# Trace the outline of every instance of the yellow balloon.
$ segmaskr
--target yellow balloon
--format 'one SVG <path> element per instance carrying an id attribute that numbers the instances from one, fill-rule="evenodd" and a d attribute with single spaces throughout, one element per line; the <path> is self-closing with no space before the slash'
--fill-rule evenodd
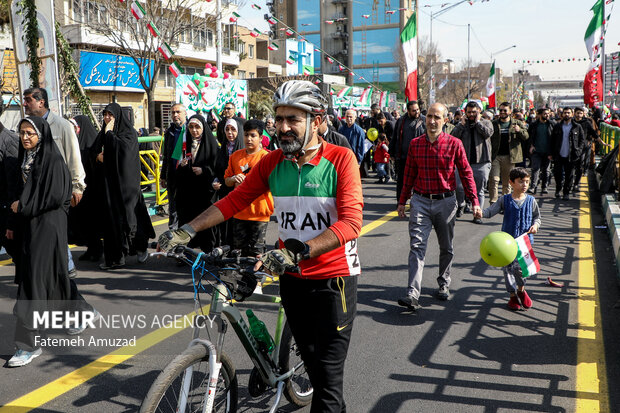
<path id="1" fill-rule="evenodd" d="M 367 132 L 367 136 L 369 140 L 374 142 L 378 137 L 378 130 L 375 128 L 369 128 Z"/>

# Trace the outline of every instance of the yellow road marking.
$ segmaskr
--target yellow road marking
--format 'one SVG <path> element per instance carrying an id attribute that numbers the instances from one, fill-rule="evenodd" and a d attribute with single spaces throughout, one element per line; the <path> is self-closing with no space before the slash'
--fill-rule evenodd
<path id="1" fill-rule="evenodd" d="M 580 210 L 578 222 L 579 230 L 578 257 L 578 321 L 579 327 L 577 334 L 576 398 L 576 412 L 590 413 L 605 412 L 609 411 L 608 384 L 606 374 L 605 352 L 601 322 L 600 306 L 596 276 L 595 259 L 592 244 L 592 227 L 589 201 L 585 192 L 580 191 Z M 581 183 L 587 185 L 587 181 L 585 177 Z"/>
<path id="2" fill-rule="evenodd" d="M 69 373 L 12 401 L 0 408 L 0 413 L 23 413 L 39 407 L 46 403 L 83 384 L 98 375 L 106 372 L 121 363 L 144 351 L 183 330 L 182 328 L 163 327 L 159 329 L 149 333 L 137 340 L 135 346 L 128 346 L 120 348 L 92 362 Z M 389 213 L 370 223 L 362 228 L 360 236 L 364 235 L 396 217 L 396 211 Z M 153 225 L 160 225 L 168 222 L 168 219 L 154 222 Z M 209 307 L 208 305 L 201 310 L 207 313 Z"/>

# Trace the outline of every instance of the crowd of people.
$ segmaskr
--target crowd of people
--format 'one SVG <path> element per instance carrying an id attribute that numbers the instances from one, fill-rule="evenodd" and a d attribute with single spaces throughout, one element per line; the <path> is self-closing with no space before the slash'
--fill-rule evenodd
<path id="1" fill-rule="evenodd" d="M 548 194 L 552 174 L 555 179 L 555 198 L 570 199 L 585 171 L 592 166 L 597 145 L 601 145 L 596 111 L 589 118 L 583 108 L 563 108 L 555 112 L 545 107 L 527 113 L 503 101 L 495 114 L 473 102 L 451 113 L 445 105 L 436 102 L 423 111 L 419 102 L 409 101 L 402 117 L 373 105 L 367 117 L 350 108 L 340 114 L 329 107 L 326 98 L 312 82 L 293 80 L 280 85 L 274 96 L 274 118 L 246 120 L 238 115 L 234 104 L 228 101 L 218 123 L 199 114 L 189 116 L 182 103 L 172 106 L 170 126 L 163 133 L 161 184 L 168 190 L 168 230 L 158 238 L 160 247 L 165 250 L 184 243 L 207 252 L 220 245 L 230 245 L 246 256 L 259 256 L 265 270 L 279 276 L 282 302 L 314 389 L 312 412 L 345 411 L 342 385 L 345 361 L 356 311 L 357 277 L 361 271 L 357 247 L 362 221 L 362 179 L 374 169 L 380 185 L 394 181 L 398 216 L 405 218 L 408 202 L 410 245 L 406 293 L 396 301 L 413 312 L 422 309 L 419 300 L 429 234 L 434 229 L 440 247 L 437 299 L 449 300 L 455 219 L 471 211 L 474 224 L 501 212 L 504 216 L 502 230 L 516 237 L 526 234 L 532 239 L 542 223 L 535 193 Z M 80 295 L 74 279 L 77 274 L 68 243 L 87 246 L 79 260 L 101 261 L 100 270 L 108 271 L 124 267 L 129 256 L 136 256 L 139 263 L 146 261 L 148 240 L 156 237 L 140 186 L 139 145 L 131 114 L 113 102 L 105 107 L 99 129 L 84 115 L 67 120 L 49 111 L 45 89 L 33 88 L 23 92 L 26 117 L 19 122 L 17 134 L 0 125 L 0 237 L 15 264 L 17 289 L 15 343 L 17 351 L 7 364 L 12 367 L 23 366 L 42 353 L 33 340 L 42 330 L 33 325 L 32 314 L 41 303 L 49 302 L 99 317 L 99 313 Z M 514 262 L 503 268 L 511 310 L 533 307 L 518 266 Z M 266 247 L 266 228 L 275 213 L 280 239 L 275 249 Z M 78 323 L 68 326 L 67 334 L 80 334 L 86 327 Z"/>

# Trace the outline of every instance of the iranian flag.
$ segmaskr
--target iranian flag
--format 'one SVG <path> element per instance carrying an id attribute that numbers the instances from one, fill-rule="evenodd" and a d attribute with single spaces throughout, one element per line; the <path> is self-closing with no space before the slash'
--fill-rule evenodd
<path id="1" fill-rule="evenodd" d="M 237 22 L 237 21 L 240 16 L 238 13 L 234 12 L 232 12 L 232 16 L 229 19 L 230 22 L 232 23 Z"/>
<path id="2" fill-rule="evenodd" d="M 337 93 L 337 97 L 340 98 L 342 98 L 348 95 L 352 91 L 352 87 L 344 87 Z"/>
<path id="3" fill-rule="evenodd" d="M 158 48 L 158 50 L 163 56 L 166 60 L 170 59 L 174 54 L 174 53 L 170 47 L 166 42 L 163 42 Z"/>
<path id="4" fill-rule="evenodd" d="M 195 85 L 193 85 L 195 84 L 191 82 L 187 84 L 187 87 L 190 93 L 196 96 L 198 95 L 199 91 Z"/>
<path id="5" fill-rule="evenodd" d="M 273 25 L 277 24 L 277 19 L 274 17 L 272 16 L 268 18 L 267 21 L 269 24 Z"/>
<path id="6" fill-rule="evenodd" d="M 538 273 L 540 271 L 540 267 L 538 259 L 536 257 L 532 248 L 528 234 L 525 234 L 521 236 L 514 239 L 517 242 L 518 250 L 516 259 L 522 271 L 522 277 L 526 278 Z"/>
<path id="7" fill-rule="evenodd" d="M 418 64 L 417 60 L 417 38 L 416 13 L 413 13 L 400 35 L 400 39 L 402 44 L 403 54 L 406 60 L 407 74 L 405 93 L 406 96 L 409 101 L 417 100 L 417 68 Z"/>
<path id="8" fill-rule="evenodd" d="M 261 10 L 261 7 L 256 4 L 252 4 L 252 6 L 251 7 L 256 10 Z"/>
<path id="9" fill-rule="evenodd" d="M 291 36 L 293 33 L 294 32 L 290 29 L 286 29 L 285 33 L 286 33 L 287 36 Z"/>
<path id="10" fill-rule="evenodd" d="M 380 95 L 379 103 L 379 107 L 382 108 L 384 108 L 388 106 L 388 92 L 384 91 L 382 91 Z"/>
<path id="11" fill-rule="evenodd" d="M 372 93 L 372 87 L 370 86 L 366 88 L 365 88 L 360 97 L 359 102 L 361 104 L 365 104 L 366 102 L 369 106 Z"/>
<path id="12" fill-rule="evenodd" d="M 175 78 L 177 78 L 181 73 L 182 75 L 182 70 L 178 62 L 173 62 L 169 67 L 169 69 Z"/>
<path id="13" fill-rule="evenodd" d="M 330 63 L 334 63 L 334 60 L 328 56 L 327 55 L 326 60 Z"/>
<path id="14" fill-rule="evenodd" d="M 276 44 L 278 43 L 272 42 L 268 47 L 269 50 L 274 51 L 279 49 L 279 46 Z"/>
<path id="15" fill-rule="evenodd" d="M 135 1 L 134 1 L 131 6 L 131 11 L 133 15 L 138 21 L 143 18 L 146 14 L 146 12 L 139 2 Z"/>
<path id="16" fill-rule="evenodd" d="M 152 35 L 155 37 L 159 37 L 161 35 L 159 31 L 155 25 L 152 21 L 150 21 L 147 26 L 147 27 Z"/>
<path id="17" fill-rule="evenodd" d="M 254 38 L 258 37 L 260 33 L 261 32 L 257 29 L 255 28 L 250 32 L 250 36 Z"/>
<path id="18" fill-rule="evenodd" d="M 496 108 L 495 85 L 495 62 L 493 62 L 490 71 L 489 77 L 487 81 L 486 88 L 486 92 L 488 100 L 488 107 L 492 108 Z"/>
<path id="19" fill-rule="evenodd" d="M 598 103 L 603 100 L 603 95 L 602 80 L 600 68 L 601 46 L 604 36 L 604 5 L 603 0 L 597 0 L 591 10 L 594 14 L 588 26 L 584 37 L 584 41 L 590 58 L 590 65 L 586 74 L 584 82 L 584 103 L 590 107 L 594 106 Z"/>

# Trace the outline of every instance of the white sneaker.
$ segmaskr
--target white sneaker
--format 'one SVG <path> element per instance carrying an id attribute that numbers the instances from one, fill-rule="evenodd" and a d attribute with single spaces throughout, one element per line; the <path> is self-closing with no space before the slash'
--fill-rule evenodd
<path id="1" fill-rule="evenodd" d="M 139 263 L 144 263 L 147 261 L 148 257 L 148 252 L 146 251 L 137 251 L 137 259 Z"/>
<path id="2" fill-rule="evenodd" d="M 84 324 L 76 327 L 66 329 L 66 334 L 71 335 L 77 335 L 81 333 L 86 329 L 87 325 L 88 324 Z M 94 322 L 100 319 L 101 315 L 97 310 L 93 308 L 94 317 L 93 317 L 92 321 Z"/>
<path id="3" fill-rule="evenodd" d="M 19 367 L 24 366 L 28 364 L 35 358 L 42 354 L 42 350 L 43 349 L 39 348 L 32 352 L 18 349 L 15 354 L 8 362 L 8 367 Z"/>

